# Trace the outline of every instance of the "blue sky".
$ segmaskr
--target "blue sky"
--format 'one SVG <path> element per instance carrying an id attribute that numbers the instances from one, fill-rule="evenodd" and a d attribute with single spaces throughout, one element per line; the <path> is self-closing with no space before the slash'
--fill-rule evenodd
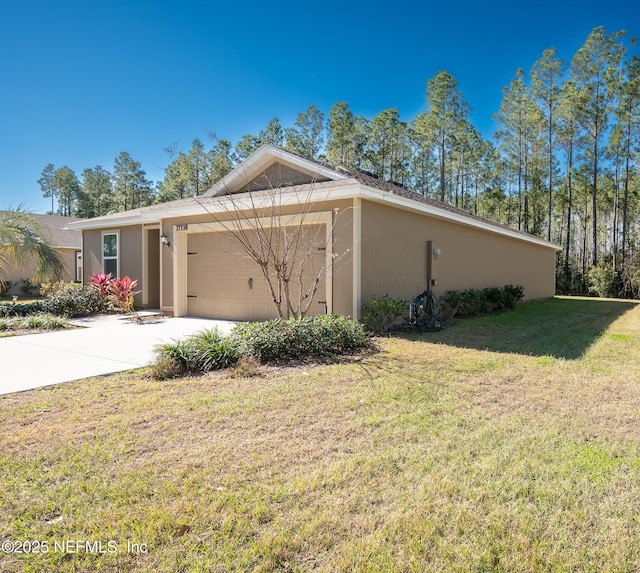
<path id="1" fill-rule="evenodd" d="M 163 149 L 177 143 L 187 151 L 195 137 L 208 144 L 208 131 L 235 143 L 244 133 L 258 133 L 274 115 L 287 127 L 313 102 L 327 115 L 333 102 L 347 101 L 355 113 L 371 118 L 387 107 L 398 107 L 402 119 L 410 120 L 424 108 L 426 81 L 444 68 L 456 77 L 460 89 L 473 109 L 472 120 L 486 138 L 493 134 L 492 114 L 498 110 L 503 90 L 519 66 L 527 72 L 547 47 L 555 46 L 560 57 L 569 60 L 595 26 L 604 26 L 607 31 L 628 30 L 628 37 L 640 34 L 640 0 L 539 0 L 535 2 L 398 0 L 392 3 L 329 1 L 323 3 L 179 0 L 80 2 L 74 0 L 14 2 L 0 0 L 0 209 L 23 204 L 33 212 L 46 212 L 51 202 L 43 198 L 37 180 L 46 164 L 67 165 L 79 175 L 84 168 L 99 165 L 112 171 L 114 157 L 127 150 L 154 181 L 162 179 L 169 157 Z"/>

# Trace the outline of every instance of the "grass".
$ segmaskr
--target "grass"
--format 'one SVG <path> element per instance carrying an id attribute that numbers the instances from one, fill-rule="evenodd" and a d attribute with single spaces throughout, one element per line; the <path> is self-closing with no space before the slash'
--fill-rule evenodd
<path id="1" fill-rule="evenodd" d="M 67 319 L 49 314 L 43 313 L 39 313 L 23 317 L 0 317 L 0 338 L 9 336 L 13 336 L 23 334 L 31 334 L 41 332 L 71 328 L 71 326 Z"/>
<path id="2" fill-rule="evenodd" d="M 50 549 L 46 554 L 0 554 L 0 571 L 56 572 L 115 571 L 313 571 L 630 572 L 640 570 L 638 500 L 640 496 L 640 308 L 631 303 L 556 299 L 522 305 L 515 313 L 464 321 L 443 332 L 378 340 L 379 352 L 343 362 L 283 368 L 250 368 L 251 378 L 229 373 L 152 383 L 135 372 L 0 397 L 0 541 L 46 541 Z M 64 540 L 102 542 L 102 554 L 96 545 L 53 552 L 54 542 Z"/>

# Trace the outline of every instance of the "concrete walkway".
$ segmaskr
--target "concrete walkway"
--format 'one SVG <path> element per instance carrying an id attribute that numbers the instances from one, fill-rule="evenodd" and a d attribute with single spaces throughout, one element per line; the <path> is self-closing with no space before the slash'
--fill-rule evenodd
<path id="1" fill-rule="evenodd" d="M 227 334 L 233 327 L 233 322 L 195 318 L 178 318 L 160 317 L 137 323 L 122 315 L 110 315 L 75 319 L 70 322 L 84 328 L 30 335 L 0 338 L 0 395 L 26 390 L 73 380 L 102 375 L 147 366 L 153 357 L 153 350 L 156 345 L 179 339 L 203 330 L 218 327 L 222 334 Z"/>

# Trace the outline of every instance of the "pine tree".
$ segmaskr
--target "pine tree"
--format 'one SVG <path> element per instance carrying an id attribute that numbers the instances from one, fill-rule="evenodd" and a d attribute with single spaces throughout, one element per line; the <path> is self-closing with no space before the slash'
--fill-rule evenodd
<path id="1" fill-rule="evenodd" d="M 529 200 L 530 184 L 535 175 L 537 154 L 540 147 L 539 139 L 542 122 L 541 115 L 533 100 L 533 96 L 525 82 L 525 75 L 522 69 L 518 69 L 508 87 L 504 89 L 504 95 L 499 112 L 494 116 L 499 126 L 495 136 L 507 160 L 517 186 L 517 218 L 519 230 L 529 230 L 531 218 Z"/>
<path id="2" fill-rule="evenodd" d="M 455 145 L 455 138 L 460 129 L 461 124 L 467 120 L 470 115 L 471 110 L 458 88 L 457 80 L 445 70 L 439 72 L 427 82 L 426 97 L 428 111 L 417 118 L 416 127 L 424 141 L 432 142 L 436 150 L 439 169 L 439 184 L 440 200 L 445 201 L 447 194 L 447 175 L 451 176 L 453 174 L 451 154 Z M 448 184 L 451 188 L 451 180 Z"/>
<path id="3" fill-rule="evenodd" d="M 556 48 L 551 48 L 544 51 L 542 57 L 533 66 L 531 73 L 531 85 L 534 96 L 540 104 L 540 108 L 546 124 L 547 148 L 547 240 L 551 241 L 552 235 L 554 178 L 557 165 L 554 153 L 556 114 L 560 100 L 561 78 L 563 71 L 563 62 L 556 57 Z"/>
<path id="4" fill-rule="evenodd" d="M 403 184 L 408 180 L 408 168 L 411 163 L 411 147 L 408 135 L 408 125 L 400 120 L 397 108 L 391 108 L 382 111 L 368 124 L 366 149 L 364 155 L 365 167 L 376 176 L 382 179 Z"/>
<path id="5" fill-rule="evenodd" d="M 65 216 L 71 216 L 75 214 L 77 201 L 80 190 L 80 184 L 74 172 L 67 165 L 55 170 L 53 177 L 53 183 L 58 192 L 59 199 L 58 210 L 59 214 Z"/>
<path id="6" fill-rule="evenodd" d="M 592 217 L 592 236 L 593 242 L 592 265 L 598 265 L 598 196 L 601 190 L 599 178 L 602 167 L 601 163 L 605 150 L 603 139 L 609 126 L 609 122 L 617 92 L 617 68 L 623 55 L 622 48 L 618 41 L 624 32 L 607 34 L 601 26 L 593 30 L 571 61 L 570 75 L 576 87 L 577 97 L 576 118 L 587 138 L 589 144 L 584 150 L 590 164 Z"/>
<path id="7" fill-rule="evenodd" d="M 359 163 L 358 158 L 363 152 L 365 141 L 365 118 L 356 117 L 350 109 L 347 102 L 338 102 L 332 106 L 327 124 L 327 148 L 326 155 L 328 162 L 335 166 L 356 167 Z"/>
<path id="8" fill-rule="evenodd" d="M 285 148 L 289 151 L 311 159 L 317 159 L 323 147 L 324 139 L 323 135 L 324 125 L 324 114 L 312 103 L 304 113 L 298 113 L 297 119 L 295 123 L 295 127 L 285 129 Z"/>
<path id="9" fill-rule="evenodd" d="M 45 198 L 51 197 L 51 214 L 54 214 L 55 210 L 54 204 L 54 200 L 58 195 L 58 190 L 55 185 L 54 178 L 55 166 L 50 163 L 43 170 L 40 177 L 37 182 L 39 184 Z"/>
<path id="10" fill-rule="evenodd" d="M 87 168 L 82 171 L 82 184 L 77 203 L 77 216 L 84 218 L 88 218 L 105 215 L 113 212 L 113 194 L 111 174 L 98 165 L 93 168 Z"/>
<path id="11" fill-rule="evenodd" d="M 127 152 L 123 151 L 115 158 L 113 176 L 115 201 L 118 209 L 124 211 L 151 204 L 153 197 L 152 183 L 146 179 L 146 173 L 142 168 L 140 163 L 133 160 Z"/>
<path id="12" fill-rule="evenodd" d="M 285 133 L 277 117 L 270 120 L 266 128 L 259 132 L 257 139 L 260 145 L 267 144 L 282 148 L 284 146 L 285 138 Z"/>
<path id="13" fill-rule="evenodd" d="M 633 173 L 637 168 L 639 162 L 640 144 L 640 58 L 634 55 L 626 65 L 624 71 L 624 80 L 620 104 L 617 110 L 618 127 L 620 131 L 621 143 L 623 150 L 623 202 L 621 248 L 621 260 L 622 270 L 625 270 L 627 260 L 630 219 L 631 195 L 631 188 Z"/>

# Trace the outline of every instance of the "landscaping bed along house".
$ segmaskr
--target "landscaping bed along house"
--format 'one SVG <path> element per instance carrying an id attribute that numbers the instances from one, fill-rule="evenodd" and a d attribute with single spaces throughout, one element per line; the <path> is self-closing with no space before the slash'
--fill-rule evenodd
<path id="1" fill-rule="evenodd" d="M 183 340 L 157 346 L 156 359 L 150 366 L 151 376 L 157 379 L 173 378 L 190 373 L 203 373 L 233 366 L 240 361 L 243 368 L 250 369 L 250 364 L 275 363 L 324 358 L 357 352 L 372 347 L 368 334 L 382 334 L 392 329 L 407 325 L 414 329 L 437 325 L 439 329 L 455 317 L 472 317 L 513 309 L 524 295 L 522 287 L 507 285 L 501 288 L 490 288 L 479 290 L 449 291 L 441 298 L 439 310 L 433 297 L 425 293 L 412 302 L 386 297 L 373 297 L 370 304 L 363 307 L 363 323 L 333 314 L 294 319 L 237 324 L 228 337 L 223 337 L 217 330 L 205 331 Z"/>
<path id="2" fill-rule="evenodd" d="M 41 298 L 25 301 L 18 301 L 17 297 L 12 297 L 12 301 L 0 302 L 0 336 L 4 333 L 9 335 L 67 328 L 72 326 L 64 319 L 111 312 L 134 312 L 133 303 L 137 281 L 133 281 L 128 277 L 112 279 L 110 275 L 92 275 L 89 286 L 84 286 L 78 283 L 69 283 L 59 282 L 42 284 L 40 290 Z"/>
<path id="3" fill-rule="evenodd" d="M 362 322 L 332 314 L 286 320 L 279 319 L 254 323 L 239 323 L 226 338 L 216 330 L 208 330 L 187 338 L 158 346 L 149 369 L 152 378 L 165 379 L 237 366 L 249 370 L 260 363 L 276 363 L 323 358 L 358 352 L 372 347 L 368 333 L 378 335 L 407 326 L 413 329 L 439 329 L 457 317 L 470 317 L 513 309 L 524 295 L 522 287 L 507 285 L 503 287 L 446 292 L 439 302 L 428 291 L 409 302 L 384 296 L 372 298 L 369 304 L 364 305 Z M 0 303 L 0 333 L 16 333 L 69 327 L 68 323 L 59 317 L 75 317 L 107 312 L 127 312 L 135 314 L 134 299 L 137 282 L 127 277 L 113 279 L 111 275 L 97 274 L 92 276 L 88 286 L 71 283 L 55 283 L 41 287 L 42 299 L 23 303 L 15 301 Z"/>

